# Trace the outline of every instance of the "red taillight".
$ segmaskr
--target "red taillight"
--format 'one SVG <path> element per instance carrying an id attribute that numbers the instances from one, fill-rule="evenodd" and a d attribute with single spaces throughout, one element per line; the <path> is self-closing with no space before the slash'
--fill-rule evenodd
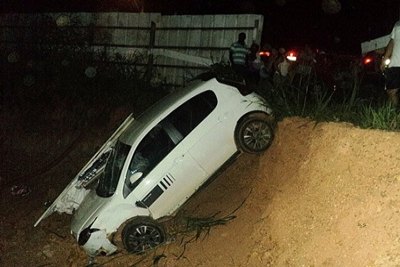
<path id="1" fill-rule="evenodd" d="M 374 60 L 370 57 L 366 57 L 365 59 L 364 57 L 364 64 L 366 65 L 372 62 Z"/>
<path id="2" fill-rule="evenodd" d="M 270 52 L 266 51 L 260 51 L 259 54 L 259 56 L 269 57 L 270 56 Z"/>
<path id="3" fill-rule="evenodd" d="M 296 61 L 297 59 L 297 53 L 294 51 L 289 51 L 287 54 L 286 58 L 290 61 Z"/>

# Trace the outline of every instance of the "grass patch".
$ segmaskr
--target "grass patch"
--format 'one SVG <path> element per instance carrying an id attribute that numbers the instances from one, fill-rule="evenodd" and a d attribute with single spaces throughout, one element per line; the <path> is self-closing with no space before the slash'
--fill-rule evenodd
<path id="1" fill-rule="evenodd" d="M 258 88 L 256 91 L 266 98 L 273 109 L 277 118 L 281 119 L 285 117 L 295 116 L 306 117 L 319 122 L 325 121 L 348 122 L 363 128 L 388 130 L 389 131 L 400 131 L 400 118 L 398 114 L 398 110 L 389 104 L 386 100 L 386 94 L 383 89 L 373 88 L 374 95 L 372 95 L 361 84 L 360 75 L 355 70 L 346 83 L 342 83 L 343 87 L 329 86 L 313 74 L 301 86 L 297 85 L 290 78 L 282 80 L 277 80 L 268 87 Z"/>
<path id="2" fill-rule="evenodd" d="M 398 131 L 400 128 L 400 115 L 397 109 L 391 105 L 387 104 L 379 107 L 365 106 L 362 107 L 360 117 L 360 126 L 363 128 L 375 129 L 379 129 L 393 131 Z"/>

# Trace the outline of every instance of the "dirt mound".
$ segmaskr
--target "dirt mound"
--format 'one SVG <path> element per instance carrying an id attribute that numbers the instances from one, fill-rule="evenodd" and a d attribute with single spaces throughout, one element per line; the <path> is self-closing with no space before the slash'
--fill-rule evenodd
<path id="1" fill-rule="evenodd" d="M 185 237 L 178 235 L 167 244 L 144 256 L 127 255 L 123 252 L 111 257 L 97 257 L 97 263 L 103 266 L 149 266 L 153 265 L 164 266 L 400 266 L 400 181 L 400 170 L 398 163 L 400 156 L 400 134 L 373 130 L 363 130 L 344 123 L 316 123 L 300 118 L 289 118 L 279 123 L 275 141 L 269 150 L 262 156 L 243 155 L 207 187 L 192 198 L 178 215 L 177 220 L 187 217 L 209 217 L 222 218 L 233 213 L 237 217 L 223 225 L 207 228 L 194 240 L 195 233 Z M 84 266 L 87 262 L 86 257 L 69 234 L 70 216 L 53 215 L 37 228 L 31 227 L 43 210 L 40 205 L 50 193 L 47 188 L 54 186 L 38 182 L 31 194 L 22 198 L 17 198 L 4 190 L 1 195 L 3 206 L 1 215 L 0 266 Z M 59 170 L 49 176 L 63 171 Z"/>

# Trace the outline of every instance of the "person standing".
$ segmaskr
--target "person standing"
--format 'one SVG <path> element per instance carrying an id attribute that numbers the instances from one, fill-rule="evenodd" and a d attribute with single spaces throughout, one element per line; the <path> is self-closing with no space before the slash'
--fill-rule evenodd
<path id="1" fill-rule="evenodd" d="M 381 70 L 385 72 L 386 80 L 386 88 L 388 96 L 389 101 L 393 106 L 397 107 L 399 100 L 398 93 L 400 86 L 400 21 L 397 21 L 394 26 L 390 36 L 391 38 L 387 46 L 380 66 Z M 390 58 L 390 62 L 387 69 L 385 71 L 385 61 Z"/>
<path id="2" fill-rule="evenodd" d="M 237 72 L 239 74 L 244 77 L 246 76 L 246 70 L 249 51 L 245 43 L 246 35 L 243 31 L 238 36 L 238 40 L 231 45 L 229 53 L 229 57 L 233 70 Z"/>
<path id="3" fill-rule="evenodd" d="M 248 65 L 247 72 L 248 70 L 248 82 L 252 84 L 253 85 L 257 85 L 260 79 L 260 71 L 263 64 L 259 55 L 259 45 L 255 43 L 253 43 L 250 48 L 249 51 L 247 63 Z"/>

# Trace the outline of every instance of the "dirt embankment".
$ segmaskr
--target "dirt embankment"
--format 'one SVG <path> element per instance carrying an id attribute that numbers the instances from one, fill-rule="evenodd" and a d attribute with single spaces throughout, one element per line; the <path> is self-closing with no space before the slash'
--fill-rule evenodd
<path id="1" fill-rule="evenodd" d="M 152 266 L 156 261 L 159 266 L 400 266 L 400 134 L 373 130 L 363 130 L 344 123 L 316 123 L 300 118 L 289 118 L 279 123 L 275 141 L 269 150 L 262 156 L 243 155 L 210 185 L 191 199 L 178 215 L 178 219 L 186 216 L 207 217 L 216 214 L 220 219 L 240 207 L 234 214 L 238 217 L 224 225 L 212 227 L 208 233 L 204 232 L 197 241 L 184 244 L 179 236 L 168 244 L 147 255 L 147 259 L 140 262 L 139 266 Z M 52 184 L 45 184 L 38 179 L 31 194 L 19 199 L 3 190 L 2 195 L 0 258 L 0 266 L 84 266 L 87 262 L 84 254 L 69 235 L 69 216 L 54 215 L 38 228 L 31 227 L 42 211 L 41 205 L 49 195 L 54 195 Z M 143 257 L 121 253 L 111 257 L 99 257 L 96 262 L 105 266 L 131 266 Z M 63 171 L 59 169 L 45 175 L 54 175 Z M 49 178 L 43 177 L 42 181 L 49 182 Z"/>

